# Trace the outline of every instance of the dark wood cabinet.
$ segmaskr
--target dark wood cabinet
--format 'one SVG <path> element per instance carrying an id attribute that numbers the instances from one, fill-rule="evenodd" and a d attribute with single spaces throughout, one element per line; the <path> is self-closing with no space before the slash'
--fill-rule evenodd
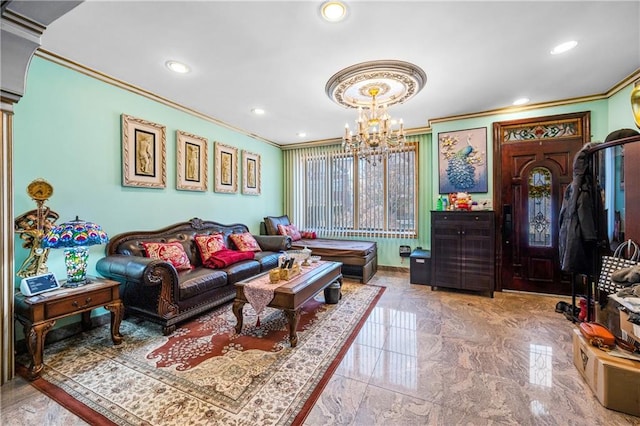
<path id="1" fill-rule="evenodd" d="M 488 292 L 492 298 L 495 285 L 495 217 L 493 211 L 431 211 L 431 286 Z"/>

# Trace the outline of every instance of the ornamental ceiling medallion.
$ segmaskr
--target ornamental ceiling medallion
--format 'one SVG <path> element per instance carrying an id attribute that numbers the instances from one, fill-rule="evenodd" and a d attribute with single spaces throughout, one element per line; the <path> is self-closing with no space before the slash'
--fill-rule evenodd
<path id="1" fill-rule="evenodd" d="M 340 71 L 330 78 L 325 87 L 328 97 L 338 104 L 349 108 L 368 107 L 372 101 L 370 91 L 373 87 L 378 90 L 376 97 L 378 104 L 388 106 L 404 102 L 418 93 L 425 86 L 427 78 L 425 73 L 420 67 L 407 62 L 391 60 L 365 62 L 348 67 Z"/>

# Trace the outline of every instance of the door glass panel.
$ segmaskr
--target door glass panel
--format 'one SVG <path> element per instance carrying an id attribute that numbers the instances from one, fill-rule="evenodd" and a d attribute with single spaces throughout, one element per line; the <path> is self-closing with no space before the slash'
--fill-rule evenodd
<path id="1" fill-rule="evenodd" d="M 552 247 L 551 237 L 552 229 L 551 192 L 551 174 L 548 168 L 541 167 L 537 167 L 531 170 L 528 182 L 528 218 L 529 240 L 529 246 L 536 247 Z"/>

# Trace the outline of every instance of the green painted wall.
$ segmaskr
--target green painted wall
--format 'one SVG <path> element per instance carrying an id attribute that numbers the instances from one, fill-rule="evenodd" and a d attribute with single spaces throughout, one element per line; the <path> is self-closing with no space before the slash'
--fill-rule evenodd
<path id="1" fill-rule="evenodd" d="M 638 130 L 634 120 L 630 102 L 630 97 L 633 86 L 631 83 L 619 91 L 608 99 L 608 127 L 609 131 L 599 140 L 604 140 L 604 139 L 608 133 L 618 129 L 626 128 Z"/>
<path id="2" fill-rule="evenodd" d="M 36 207 L 26 193 L 26 186 L 35 178 L 44 178 L 54 186 L 54 194 L 46 204 L 60 215 L 59 223 L 73 219 L 77 215 L 82 219 L 97 222 L 110 235 L 132 230 L 151 230 L 195 217 L 226 223 L 244 223 L 255 233 L 259 233 L 259 221 L 266 215 L 282 212 L 282 154 L 279 148 L 93 78 L 35 56 L 29 69 L 25 95 L 16 106 L 14 120 L 14 209 L 16 216 Z M 167 185 L 165 189 L 126 188 L 121 185 L 121 117 L 123 113 L 166 126 Z M 213 193 L 213 168 L 214 140 L 236 147 L 262 155 L 262 194 L 258 196 Z M 209 192 L 176 191 L 176 129 L 208 138 Z M 66 276 L 63 259 L 63 250 L 51 250 L 48 262 L 49 269 L 61 279 Z M 93 246 L 90 252 L 90 273 L 95 274 L 95 262 L 104 255 L 104 246 Z M 22 246 L 22 241 L 16 237 L 16 269 L 21 265 L 28 253 Z"/>
<path id="3" fill-rule="evenodd" d="M 249 137 L 36 57 L 30 67 L 25 97 L 17 104 L 14 122 L 15 166 L 15 213 L 20 214 L 35 207 L 24 191 L 29 181 L 41 176 L 54 184 L 55 192 L 48 205 L 62 216 L 59 222 L 78 216 L 100 223 L 110 235 L 134 229 L 152 229 L 196 216 L 226 223 L 241 222 L 247 224 L 257 234 L 259 222 L 263 216 L 281 214 L 283 210 L 283 163 L 280 149 Z M 631 89 L 631 85 L 608 99 L 546 108 L 435 123 L 430 134 L 417 136 L 420 146 L 419 219 L 417 239 L 377 239 L 380 265 L 408 267 L 408 259 L 399 258 L 398 245 L 430 247 L 430 211 L 434 209 L 438 190 L 436 137 L 438 133 L 480 127 L 488 128 L 487 164 L 489 171 L 493 169 L 493 122 L 591 110 L 592 140 L 603 140 L 610 131 L 622 127 L 635 128 L 628 99 Z M 167 126 L 167 189 L 128 188 L 121 186 L 121 143 L 120 116 L 122 112 Z M 257 153 L 262 156 L 262 195 L 257 197 L 213 193 L 213 140 Z M 175 190 L 175 130 L 182 130 L 206 137 L 209 141 L 210 190 L 206 193 Z M 47 264 L 58 276 L 64 276 L 61 251 L 53 250 Z M 16 268 L 21 264 L 27 253 L 16 238 Z M 91 269 L 103 252 L 103 247 L 92 247 L 90 262 Z M 488 194 L 473 194 L 474 200 L 491 199 L 493 180 L 490 172 Z"/>

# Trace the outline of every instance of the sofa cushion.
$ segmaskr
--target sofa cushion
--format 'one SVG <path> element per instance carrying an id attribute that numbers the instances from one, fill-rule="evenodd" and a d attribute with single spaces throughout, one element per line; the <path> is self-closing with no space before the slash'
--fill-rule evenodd
<path id="1" fill-rule="evenodd" d="M 195 235 L 194 238 L 198 247 L 202 263 L 206 264 L 212 255 L 214 253 L 227 248 L 225 242 L 224 235 L 221 233 L 214 233 L 216 234 L 204 235 Z"/>
<path id="2" fill-rule="evenodd" d="M 267 235 L 280 235 L 278 231 L 278 224 L 285 225 L 290 225 L 290 221 L 287 215 L 281 216 L 270 216 L 264 217 L 264 221 Z"/>
<path id="3" fill-rule="evenodd" d="M 265 271 L 274 268 L 278 266 L 278 260 L 282 253 L 280 252 L 268 252 L 265 251 L 261 252 L 255 252 L 255 259 L 260 263 L 261 267 L 261 271 Z"/>
<path id="4" fill-rule="evenodd" d="M 301 233 L 300 232 L 294 224 L 286 225 L 278 224 L 277 226 L 279 234 L 292 237 L 292 241 L 297 241 L 301 239 L 302 239 Z"/>
<path id="5" fill-rule="evenodd" d="M 261 249 L 259 245 L 253 236 L 248 232 L 242 233 L 234 233 L 229 235 L 229 237 L 233 242 L 236 247 L 241 251 L 250 251 L 254 252 L 261 251 Z"/>
<path id="6" fill-rule="evenodd" d="M 292 244 L 292 249 L 299 250 L 306 248 L 312 250 L 312 255 L 319 255 L 324 259 L 327 257 L 337 258 L 341 257 L 348 258 L 353 258 L 370 259 L 377 254 L 377 244 L 372 241 L 350 240 L 326 239 L 304 239 Z"/>
<path id="7" fill-rule="evenodd" d="M 218 270 L 213 270 L 205 268 L 195 268 L 195 269 L 178 273 L 179 300 L 184 300 L 193 297 L 197 297 L 207 291 L 226 286 L 227 284 L 227 275 L 224 271 Z"/>
<path id="8" fill-rule="evenodd" d="M 220 269 L 227 274 L 227 284 L 233 284 L 242 280 L 255 276 L 261 272 L 261 268 L 260 263 L 255 260 L 246 260 L 234 264 L 226 268 Z"/>
<path id="9" fill-rule="evenodd" d="M 143 242 L 147 258 L 148 257 L 154 259 L 163 260 L 169 262 L 178 270 L 187 270 L 192 268 L 191 264 L 182 244 L 178 242 L 170 242 L 166 243 L 158 242 Z"/>

